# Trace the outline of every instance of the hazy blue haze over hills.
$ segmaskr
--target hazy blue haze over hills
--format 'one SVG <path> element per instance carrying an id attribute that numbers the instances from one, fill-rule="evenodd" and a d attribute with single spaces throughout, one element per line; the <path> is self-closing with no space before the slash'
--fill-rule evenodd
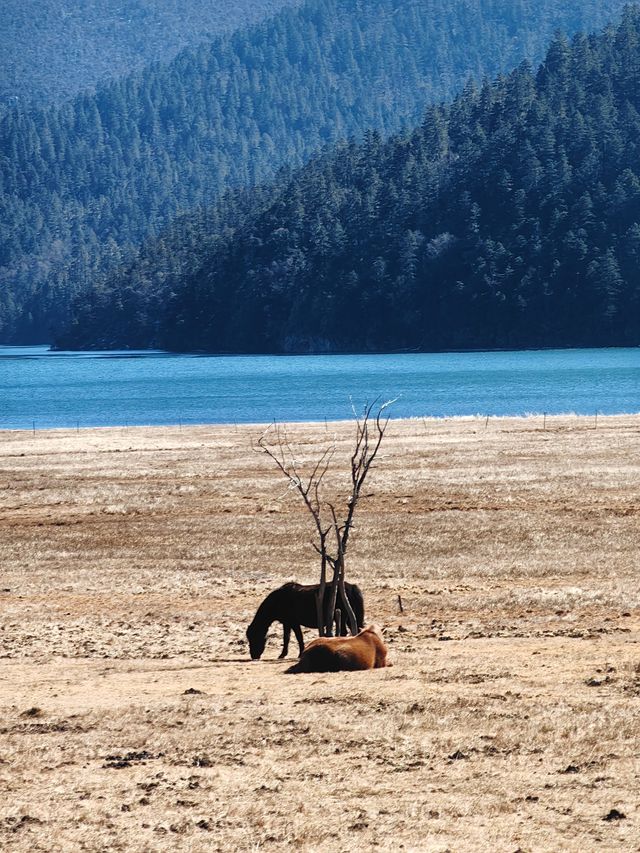
<path id="1" fill-rule="evenodd" d="M 362 144 L 343 144 L 254 195 L 244 194 L 203 216 L 183 220 L 159 240 L 149 242 L 135 263 L 76 301 L 72 326 L 59 342 L 70 347 L 145 346 L 219 352 L 344 352 L 640 345 L 640 9 L 628 9 L 618 26 L 596 36 L 556 37 L 537 71 L 526 63 L 492 83 L 471 84 L 448 106 L 431 107 L 420 126 L 387 141 L 369 132 Z"/>
<path id="2" fill-rule="evenodd" d="M 471 0 L 416 2 L 409 0 L 311 0 L 302 7 L 285 11 L 256 27 L 183 53 L 167 66 L 156 66 L 56 108 L 22 114 L 11 112 L 0 121 L 0 299 L 0 340 L 43 340 L 67 320 L 69 303 L 77 294 L 101 281 L 104 273 L 121 265 L 144 237 L 158 234 L 179 211 L 193 210 L 216 199 L 227 187 L 252 185 L 270 179 L 281 165 L 299 166 L 325 144 L 375 128 L 385 135 L 418 120 L 427 104 L 453 95 L 470 75 L 479 77 L 510 69 L 526 56 L 539 60 L 554 30 L 596 29 L 622 9 L 622 0 Z M 166 275 L 181 273 L 185 254 L 175 260 Z"/>
<path id="3" fill-rule="evenodd" d="M 182 49 L 207 40 L 219 33 L 234 30 L 275 12 L 284 5 L 292 5 L 298 0 L 3 0 L 1 9 L 2 21 L 0 28 L 0 105 L 17 104 L 46 104 L 52 101 L 61 101 L 105 79 L 127 75 L 153 61 L 170 60 Z"/>

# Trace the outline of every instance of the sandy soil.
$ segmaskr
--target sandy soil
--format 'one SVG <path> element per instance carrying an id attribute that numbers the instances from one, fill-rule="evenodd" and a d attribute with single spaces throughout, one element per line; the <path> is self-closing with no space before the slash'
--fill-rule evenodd
<path id="1" fill-rule="evenodd" d="M 640 501 L 640 417 L 570 419 L 511 419 L 392 422 L 377 467 L 367 484 L 348 563 L 349 576 L 364 589 L 369 619 L 384 626 L 394 667 L 370 673 L 287 676 L 279 660 L 281 636 L 275 625 L 263 660 L 250 663 L 243 633 L 263 595 L 288 579 L 313 582 L 317 573 L 308 517 L 269 460 L 251 449 L 260 428 L 118 429 L 0 434 L 0 849 L 27 851 L 303 850 L 528 851 L 640 851 L 640 579 L 638 564 Z M 301 460 L 313 460 L 328 442 L 337 440 L 336 470 L 326 493 L 344 500 L 352 424 L 290 427 Z"/>

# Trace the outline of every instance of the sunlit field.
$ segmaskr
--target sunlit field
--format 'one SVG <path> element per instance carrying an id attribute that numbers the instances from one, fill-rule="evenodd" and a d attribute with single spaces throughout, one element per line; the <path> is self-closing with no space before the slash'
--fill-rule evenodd
<path id="1" fill-rule="evenodd" d="M 361 584 L 369 621 L 383 626 L 393 667 L 372 672 L 286 676 L 297 647 L 293 640 L 288 661 L 277 661 L 283 634 L 274 624 L 263 660 L 250 662 L 244 632 L 264 594 L 288 580 L 316 582 L 318 569 L 310 517 L 269 458 L 253 449 L 261 427 L 152 428 L 0 433 L 0 849 L 27 851 L 303 850 L 342 851 L 615 851 L 640 849 L 640 546 L 640 417 L 392 421 L 366 485 L 347 559 L 347 578 Z M 301 461 L 313 461 L 334 440 L 338 449 L 325 493 L 339 504 L 346 499 L 354 424 L 291 425 L 288 433 Z"/>

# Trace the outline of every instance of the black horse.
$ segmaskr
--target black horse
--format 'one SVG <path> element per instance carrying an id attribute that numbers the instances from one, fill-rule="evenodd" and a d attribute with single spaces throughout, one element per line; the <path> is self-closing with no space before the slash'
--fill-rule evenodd
<path id="1" fill-rule="evenodd" d="M 291 629 L 293 630 L 299 645 L 300 655 L 304 649 L 304 643 L 301 626 L 318 628 L 316 602 L 316 595 L 320 585 L 303 585 L 290 581 L 269 594 L 260 605 L 253 620 L 247 629 L 246 634 L 249 643 L 251 658 L 255 660 L 260 658 L 265 648 L 268 629 L 275 620 L 283 623 L 283 648 L 279 658 L 287 657 Z M 357 585 L 345 582 L 345 590 L 357 621 L 358 630 L 364 627 L 364 600 L 361 591 Z M 325 609 L 329 606 L 331 587 L 327 584 L 324 602 Z M 346 619 L 343 618 L 342 634 L 347 635 Z"/>

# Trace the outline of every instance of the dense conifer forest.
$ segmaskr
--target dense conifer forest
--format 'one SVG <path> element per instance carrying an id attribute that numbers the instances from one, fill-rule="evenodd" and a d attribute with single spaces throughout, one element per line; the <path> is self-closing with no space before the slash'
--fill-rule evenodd
<path id="1" fill-rule="evenodd" d="M 127 75 L 151 62 L 171 59 L 183 48 L 201 43 L 222 32 L 229 32 L 272 14 L 280 8 L 298 0 L 3 0 L 0 33 L 0 108 L 9 105 L 44 105 L 65 100 L 103 80 Z"/>
<path id="2" fill-rule="evenodd" d="M 0 120 L 0 342 L 46 340 L 68 320 L 69 303 L 89 287 L 93 299 L 110 271 L 130 262 L 142 240 L 158 237 L 179 212 L 196 211 L 220 198 L 227 188 L 253 186 L 271 180 L 280 166 L 298 167 L 324 146 L 377 130 L 383 138 L 420 120 L 426 106 L 453 96 L 471 75 L 477 80 L 513 68 L 525 56 L 540 60 L 555 28 L 570 32 L 601 25 L 624 5 L 619 0 L 440 0 L 310 0 L 299 8 L 287 9 L 262 24 L 182 53 L 168 65 L 157 65 L 50 109 L 7 111 Z M 321 225 L 327 215 L 321 177 L 312 198 L 306 197 L 303 223 L 312 215 Z M 194 257 L 182 246 L 169 265 L 174 280 L 180 279 L 183 263 L 194 268 L 200 248 L 194 245 Z M 205 229 L 206 243 L 226 238 L 229 229 L 218 212 L 201 216 L 220 220 L 220 231 Z M 205 346 L 246 346 L 229 331 L 225 339 L 201 338 Z M 375 134 L 370 163 L 357 166 L 366 175 L 386 148 Z M 338 264 L 333 247 L 318 269 L 319 282 L 327 269 Z M 397 188 L 395 178 L 379 211 L 386 212 Z M 345 334 L 336 327 L 326 340 L 342 346 Z M 235 279 L 232 301 L 251 288 L 251 278 L 239 290 Z M 280 288 L 289 293 L 291 270 L 285 267 Z M 264 294 L 246 313 L 259 317 Z M 149 300 L 164 304 L 166 295 L 161 287 Z M 388 222 L 391 247 L 399 219 Z M 461 165 L 472 155 L 462 148 L 456 155 Z M 338 159 L 361 149 L 342 146 Z M 254 344 L 269 347 L 270 331 Z M 238 202 L 227 202 L 233 223 Z M 340 224 L 338 214 L 329 216 L 331 229 Z M 291 192 L 296 199 L 307 185 L 302 183 Z M 179 224 L 189 232 L 185 246 L 193 239 L 194 229 Z M 303 172 L 292 181 L 308 181 Z"/>
<path id="3" fill-rule="evenodd" d="M 360 144 L 344 143 L 257 193 L 230 194 L 221 206 L 178 221 L 162 238 L 147 243 L 138 259 L 120 274 L 89 290 L 75 303 L 73 323 L 59 341 L 64 346 L 158 345 L 181 350 L 282 352 L 561 346 L 640 344 L 640 10 L 628 8 L 620 24 L 597 36 L 555 37 L 538 70 L 525 63 L 491 83 L 470 84 L 450 104 L 430 107 L 419 126 L 385 141 L 374 131 Z"/>

